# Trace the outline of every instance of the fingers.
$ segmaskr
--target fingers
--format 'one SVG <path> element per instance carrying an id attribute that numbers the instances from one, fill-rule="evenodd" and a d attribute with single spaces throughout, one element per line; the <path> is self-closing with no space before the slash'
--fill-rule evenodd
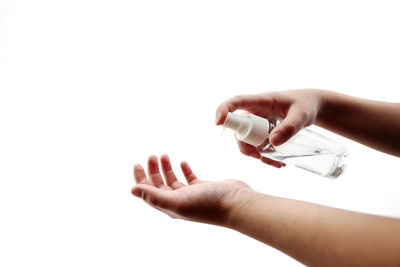
<path id="1" fill-rule="evenodd" d="M 186 185 L 179 181 L 178 181 L 172 169 L 170 161 L 168 155 L 162 155 L 160 159 L 162 171 L 164 176 L 164 180 L 160 173 L 158 161 L 157 156 L 151 155 L 148 160 L 148 173 L 149 179 L 147 178 L 144 170 L 141 165 L 138 164 L 134 165 L 134 177 L 137 184 L 143 184 L 156 187 L 157 188 L 169 190 L 173 189 L 177 189 Z M 199 181 L 195 175 L 192 172 L 188 164 L 186 162 L 183 168 L 186 179 L 190 185 Z M 166 185 L 164 182 L 165 179 Z"/>
<path id="2" fill-rule="evenodd" d="M 200 182 L 200 180 L 195 176 L 190 167 L 188 163 L 186 162 L 182 162 L 181 164 L 181 168 L 184 175 L 189 185 L 194 184 Z"/>
<path id="3" fill-rule="evenodd" d="M 135 165 L 134 166 L 134 176 L 136 183 L 141 184 L 145 184 L 152 185 L 151 181 L 147 179 L 146 175 L 141 165 L 137 164 Z"/>
<path id="4" fill-rule="evenodd" d="M 270 159 L 265 157 L 261 157 L 260 159 L 262 162 L 277 168 L 280 168 L 285 166 L 287 165 L 281 162 Z"/>
<path id="5" fill-rule="evenodd" d="M 161 163 L 161 165 L 165 180 L 167 185 L 171 187 L 172 189 L 176 189 L 180 187 L 184 186 L 184 184 L 178 181 L 172 169 L 170 161 L 168 156 L 166 155 L 162 155 L 160 159 Z"/>
<path id="6" fill-rule="evenodd" d="M 270 141 L 273 146 L 278 146 L 282 144 L 292 137 L 308 123 L 311 119 L 309 114 L 304 108 L 300 108 L 292 105 L 289 110 L 286 117 L 282 120 L 281 124 L 276 127 L 276 128 L 272 130 L 270 137 Z"/>
<path id="7" fill-rule="evenodd" d="M 134 196 L 139 197 L 146 201 L 147 203 L 156 208 L 159 208 L 171 210 L 174 209 L 174 196 L 173 191 L 167 190 L 163 190 L 159 188 L 145 184 L 139 184 L 133 187 L 131 192 Z"/>
<path id="8" fill-rule="evenodd" d="M 161 187 L 165 186 L 164 182 L 161 175 L 159 171 L 158 160 L 156 156 L 153 155 L 149 157 L 148 162 L 148 171 L 150 180 L 153 184 L 153 185 L 157 187 Z"/>
<path id="9" fill-rule="evenodd" d="M 261 156 L 259 152 L 255 147 L 240 140 L 236 138 L 236 139 L 240 152 L 245 155 L 248 156 L 255 157 L 253 158 L 260 159 L 261 157 Z"/>
<path id="10" fill-rule="evenodd" d="M 253 146 L 243 142 L 238 139 L 236 139 L 240 150 L 244 155 L 250 156 L 261 160 L 262 162 L 275 167 L 280 168 L 287 165 L 284 164 L 284 163 L 277 161 L 264 157 L 262 157 L 259 151 Z"/>
<path id="11" fill-rule="evenodd" d="M 268 110 L 272 104 L 272 100 L 265 95 L 255 94 L 253 95 L 242 95 L 236 96 L 224 102 L 217 108 L 216 113 L 216 124 L 221 126 L 225 120 L 228 112 L 232 112 L 238 109 L 243 109 L 252 110 L 254 114 L 256 111 L 261 109 L 264 110 Z"/>

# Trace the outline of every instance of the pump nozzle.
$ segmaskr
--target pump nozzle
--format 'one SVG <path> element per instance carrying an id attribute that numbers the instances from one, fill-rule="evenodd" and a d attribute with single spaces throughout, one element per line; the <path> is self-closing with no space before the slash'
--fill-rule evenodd
<path id="1" fill-rule="evenodd" d="M 242 116 L 229 112 L 223 124 L 223 127 L 228 128 L 234 130 L 238 134 L 238 138 L 243 141 L 254 146 L 258 146 L 262 144 L 269 135 L 269 123 L 267 119 L 251 114 L 247 114 Z"/>
<path id="2" fill-rule="evenodd" d="M 223 124 L 223 127 L 231 129 L 235 131 L 237 131 L 240 127 L 241 123 L 243 119 L 243 117 L 239 115 L 229 112 L 228 112 L 227 116 Z"/>

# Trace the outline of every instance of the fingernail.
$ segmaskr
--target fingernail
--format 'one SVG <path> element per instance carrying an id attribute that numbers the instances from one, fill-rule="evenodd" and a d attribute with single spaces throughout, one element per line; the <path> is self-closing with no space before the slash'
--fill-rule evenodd
<path id="1" fill-rule="evenodd" d="M 270 138 L 271 143 L 275 146 L 279 146 L 280 145 L 284 142 L 284 139 L 281 133 L 277 132 L 278 133 L 274 133 Z"/>
<path id="2" fill-rule="evenodd" d="M 139 188 L 135 188 L 134 190 L 133 188 L 132 194 L 137 197 L 141 198 L 142 196 L 142 190 Z"/>

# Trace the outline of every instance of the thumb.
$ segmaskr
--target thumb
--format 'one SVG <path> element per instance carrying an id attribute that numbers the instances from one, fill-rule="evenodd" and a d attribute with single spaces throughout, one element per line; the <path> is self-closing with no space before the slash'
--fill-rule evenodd
<path id="1" fill-rule="evenodd" d="M 144 184 L 138 184 L 133 187 L 131 191 L 132 194 L 143 199 L 145 201 L 152 206 L 156 208 L 170 209 L 172 208 L 173 198 L 173 191 L 169 190 L 163 190 L 150 185 Z"/>
<path id="2" fill-rule="evenodd" d="M 311 122 L 310 116 L 307 111 L 302 108 L 297 107 L 293 104 L 288 111 L 287 115 L 282 121 L 276 128 L 272 130 L 270 137 L 270 141 L 273 146 L 278 146 L 282 144 L 288 140 L 292 137 L 306 125 L 310 120 Z"/>

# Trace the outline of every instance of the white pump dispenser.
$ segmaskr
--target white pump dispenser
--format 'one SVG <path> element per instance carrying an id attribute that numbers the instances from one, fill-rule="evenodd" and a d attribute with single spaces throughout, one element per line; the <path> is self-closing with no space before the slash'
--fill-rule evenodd
<path id="1" fill-rule="evenodd" d="M 239 139 L 243 141 L 256 147 L 262 144 L 269 135 L 269 124 L 268 120 L 258 116 L 251 114 L 247 114 L 242 116 L 229 112 L 227 116 L 223 125 L 224 127 L 229 128 L 233 130 L 237 133 Z"/>

